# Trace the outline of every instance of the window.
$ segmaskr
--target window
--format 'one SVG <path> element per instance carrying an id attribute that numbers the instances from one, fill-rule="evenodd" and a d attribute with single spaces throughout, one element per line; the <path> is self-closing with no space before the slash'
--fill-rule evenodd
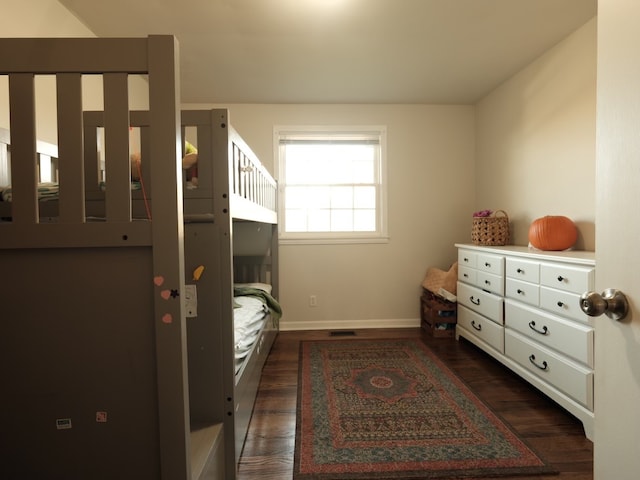
<path id="1" fill-rule="evenodd" d="M 275 132 L 279 178 L 280 239 L 294 243 L 350 243 L 386 241 L 386 205 L 384 179 L 386 129 L 381 127 L 276 127 Z"/>

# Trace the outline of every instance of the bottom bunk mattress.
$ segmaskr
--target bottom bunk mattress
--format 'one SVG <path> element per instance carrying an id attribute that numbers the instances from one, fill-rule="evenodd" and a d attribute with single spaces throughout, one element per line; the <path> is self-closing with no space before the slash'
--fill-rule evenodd
<path id="1" fill-rule="evenodd" d="M 234 332 L 235 370 L 236 374 L 240 371 L 244 363 L 250 355 L 257 340 L 265 327 L 270 329 L 277 330 L 280 317 L 282 313 L 280 305 L 275 298 L 271 296 L 271 286 L 267 284 L 254 283 L 250 284 L 234 284 Z M 270 321 L 272 325 L 264 325 Z"/>

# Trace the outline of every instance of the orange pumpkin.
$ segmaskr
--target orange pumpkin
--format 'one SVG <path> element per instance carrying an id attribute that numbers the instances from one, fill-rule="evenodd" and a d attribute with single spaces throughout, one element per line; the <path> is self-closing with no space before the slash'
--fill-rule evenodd
<path id="1" fill-rule="evenodd" d="M 556 251 L 568 249 L 574 245 L 577 239 L 578 234 L 577 229 L 572 220 L 564 216 L 546 216 L 534 220 L 530 226 L 528 235 L 529 241 L 533 247 L 542 250 Z"/>

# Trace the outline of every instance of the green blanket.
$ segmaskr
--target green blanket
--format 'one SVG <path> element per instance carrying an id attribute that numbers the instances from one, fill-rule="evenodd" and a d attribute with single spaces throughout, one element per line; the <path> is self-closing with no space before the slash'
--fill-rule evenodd
<path id="1" fill-rule="evenodd" d="M 234 289 L 234 296 L 251 296 L 259 299 L 270 309 L 274 322 L 278 321 L 282 315 L 282 310 L 280 305 L 276 299 L 265 291 L 261 289 L 250 287 L 236 287 Z"/>

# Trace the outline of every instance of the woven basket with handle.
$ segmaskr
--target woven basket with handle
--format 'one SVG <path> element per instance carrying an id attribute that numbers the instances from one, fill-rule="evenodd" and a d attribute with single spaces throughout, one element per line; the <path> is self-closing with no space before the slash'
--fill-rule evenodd
<path id="1" fill-rule="evenodd" d="M 471 239 L 473 244 L 491 246 L 499 246 L 506 245 L 509 240 L 509 219 L 507 213 L 503 210 L 498 210 L 486 217 L 473 217 Z"/>

